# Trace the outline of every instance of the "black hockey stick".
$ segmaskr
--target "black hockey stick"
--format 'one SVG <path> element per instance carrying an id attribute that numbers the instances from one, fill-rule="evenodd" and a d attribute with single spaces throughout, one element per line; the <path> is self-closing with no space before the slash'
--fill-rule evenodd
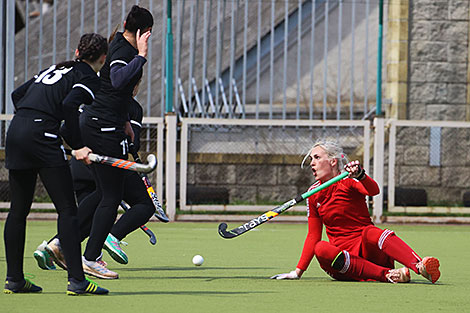
<path id="1" fill-rule="evenodd" d="M 149 236 L 149 240 L 152 245 L 155 245 L 157 241 L 155 234 L 145 225 L 140 226 L 140 228 Z M 127 212 L 130 208 L 127 203 L 126 203 L 123 201 L 121 201 L 120 206 Z"/>
<path id="2" fill-rule="evenodd" d="M 288 201 L 277 207 L 272 210 L 268 211 L 244 224 L 236 228 L 227 231 L 227 223 L 223 223 L 219 224 L 218 231 L 219 235 L 224 238 L 227 239 L 233 238 L 253 229 L 258 226 L 266 222 L 287 210 L 293 206 L 309 197 L 320 190 L 324 189 L 346 177 L 350 173 L 345 172 L 331 179 L 319 186 L 298 196 L 292 200 Z"/>
<path id="3" fill-rule="evenodd" d="M 166 215 L 159 201 L 155 191 L 152 185 L 151 184 L 149 179 L 145 173 L 139 173 L 139 174 L 142 179 L 146 188 L 147 192 L 153 203 L 155 208 L 154 216 L 160 220 L 161 221 L 165 223 L 169 222 L 169 218 Z M 130 147 L 130 151 L 133 156 L 135 162 L 140 163 L 141 161 L 139 155 L 135 150 L 133 144 L 131 144 Z"/>
<path id="4" fill-rule="evenodd" d="M 148 173 L 153 171 L 156 167 L 157 163 L 155 155 L 151 154 L 147 155 L 147 164 L 139 163 L 122 159 L 90 153 L 88 155 L 89 160 L 93 162 L 107 165 L 127 170 L 134 171 L 141 173 Z M 67 154 L 75 155 L 75 151 L 66 150 Z"/>

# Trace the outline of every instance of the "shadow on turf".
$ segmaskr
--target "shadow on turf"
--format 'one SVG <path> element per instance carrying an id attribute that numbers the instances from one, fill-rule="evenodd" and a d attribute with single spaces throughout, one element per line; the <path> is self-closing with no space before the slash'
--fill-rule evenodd
<path id="1" fill-rule="evenodd" d="M 239 295 L 260 294 L 268 294 L 273 292 L 265 291 L 248 292 L 244 291 L 151 291 L 129 292 L 115 292 L 111 291 L 107 296 L 111 296 L 134 295 L 192 295 L 196 296 L 205 295 Z"/>
<path id="2" fill-rule="evenodd" d="M 263 267 L 204 267 L 206 266 L 199 267 L 194 266 L 190 267 L 158 267 L 136 268 L 119 268 L 118 272 L 119 271 L 127 271 L 131 272 L 138 271 L 192 271 L 215 270 L 248 270 L 273 269 L 275 268 Z"/>

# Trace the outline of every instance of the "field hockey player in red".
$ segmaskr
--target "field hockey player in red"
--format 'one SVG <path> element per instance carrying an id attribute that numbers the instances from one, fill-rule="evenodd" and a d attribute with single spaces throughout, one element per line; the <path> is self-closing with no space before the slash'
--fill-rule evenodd
<path id="1" fill-rule="evenodd" d="M 295 270 L 288 273 L 275 275 L 272 279 L 299 279 L 306 270 L 315 255 L 322 269 L 336 280 L 347 281 L 377 281 L 395 283 L 405 283 L 410 281 L 410 270 L 434 283 L 439 279 L 440 275 L 438 259 L 433 257 L 421 257 L 391 230 L 378 228 L 372 223 L 366 203 L 365 196 L 375 196 L 380 192 L 377 183 L 367 175 L 358 161 L 348 162 L 341 147 L 335 142 L 325 141 L 318 141 L 312 148 L 305 158 L 303 164 L 308 160 L 316 182 L 312 188 L 338 175 L 344 170 L 348 172 L 348 177 L 313 195 L 307 199 L 308 209 L 308 232 L 299 261 Z M 325 225 L 328 241 L 321 240 L 323 227 Z M 394 261 L 401 263 L 405 266 L 395 270 Z"/>

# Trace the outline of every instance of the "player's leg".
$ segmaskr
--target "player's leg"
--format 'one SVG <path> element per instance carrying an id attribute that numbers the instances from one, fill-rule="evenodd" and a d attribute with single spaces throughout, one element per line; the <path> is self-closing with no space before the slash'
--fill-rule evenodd
<path id="1" fill-rule="evenodd" d="M 68 165 L 40 169 L 39 173 L 42 181 L 55 206 L 58 213 L 58 237 L 60 241 L 60 246 L 63 252 L 67 266 L 69 277 L 82 282 L 85 278 L 83 272 L 81 258 L 81 251 L 79 235 L 79 227 L 77 215 L 77 209 L 73 192 L 72 177 Z"/>
<path id="2" fill-rule="evenodd" d="M 41 292 L 43 289 L 24 279 L 23 268 L 25 237 L 26 219 L 31 207 L 37 176 L 36 172 L 32 170 L 9 170 L 9 179 L 11 202 L 11 206 L 4 227 L 4 239 L 7 269 L 6 281 L 4 291 L 6 293 L 29 292 Z"/>
<path id="3" fill-rule="evenodd" d="M 102 278 L 113 279 L 118 278 L 117 273 L 110 271 L 101 265 L 97 264 L 105 241 L 115 221 L 117 213 L 117 208 L 122 198 L 124 185 L 124 171 L 120 169 L 99 164 L 92 164 L 96 172 L 97 183 L 102 193 L 102 197 L 94 215 L 90 234 L 84 255 L 84 264 L 92 271 L 96 272 L 92 275 Z"/>
<path id="4" fill-rule="evenodd" d="M 131 206 L 130 210 L 126 211 L 113 226 L 110 233 L 105 242 L 104 247 L 105 249 L 116 262 L 123 264 L 127 264 L 128 260 L 127 256 L 121 247 L 121 241 L 130 233 L 137 229 L 148 221 L 156 210 L 147 192 L 140 176 L 136 173 L 126 173 L 124 188 L 123 200 Z"/>
<path id="5" fill-rule="evenodd" d="M 96 190 L 93 174 L 89 168 L 82 162 L 72 158 L 69 162 L 71 172 L 73 180 L 74 193 L 79 206 L 88 196 Z M 57 234 L 47 241 L 43 241 L 34 252 L 33 255 L 36 260 L 39 267 L 45 270 L 55 269 L 53 259 L 57 260 L 56 262 L 61 268 L 66 269 L 66 261 L 65 261 Z M 79 221 L 81 241 L 88 237 L 91 227 L 94 212 L 101 198 L 101 194 L 86 200 L 90 202 L 93 201 L 95 205 L 91 204 L 83 206 L 86 208 L 92 208 L 88 211 L 84 210 L 79 210 L 77 214 Z"/>
<path id="6" fill-rule="evenodd" d="M 108 290 L 100 287 L 85 278 L 82 263 L 81 248 L 79 232 L 80 232 L 77 214 L 77 208 L 72 186 L 72 179 L 69 166 L 65 166 L 40 169 L 39 173 L 45 187 L 58 213 L 58 238 L 60 241 L 60 246 L 67 264 L 68 278 L 67 295 L 91 294 L 107 294 Z"/>
<path id="7" fill-rule="evenodd" d="M 126 212 L 121 217 L 112 228 L 112 233 L 118 240 L 122 240 L 130 233 L 137 229 L 142 225 L 149 221 L 155 211 L 155 208 L 151 199 L 149 196 L 140 176 L 136 173 L 127 173 L 125 181 L 123 199 L 131 208 Z"/>
<path id="8" fill-rule="evenodd" d="M 363 246 L 363 256 L 368 259 L 375 258 L 379 258 L 382 253 L 395 260 L 434 283 L 439 279 L 440 275 L 438 259 L 433 257 L 426 257 L 421 259 L 419 255 L 407 244 L 392 231 L 387 229 L 383 230 L 374 226 L 370 226 L 364 229 L 362 237 Z"/>
<path id="9" fill-rule="evenodd" d="M 326 241 L 319 241 L 315 247 L 315 254 L 319 262 L 322 269 L 335 279 L 340 280 L 346 280 L 365 281 L 370 280 L 386 282 L 391 280 L 388 279 L 390 268 L 380 266 L 358 256 L 351 254 L 347 250 L 342 250 Z"/>

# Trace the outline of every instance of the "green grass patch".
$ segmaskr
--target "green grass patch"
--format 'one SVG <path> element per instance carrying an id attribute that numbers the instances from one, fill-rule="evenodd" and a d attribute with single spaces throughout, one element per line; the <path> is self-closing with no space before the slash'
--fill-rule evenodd
<path id="1" fill-rule="evenodd" d="M 150 245 L 147 236 L 139 229 L 125 239 L 129 244 L 125 249 L 129 257 L 129 265 L 116 264 L 104 251 L 109 268 L 119 273 L 120 279 L 112 281 L 93 279 L 101 286 L 112 291 L 106 296 L 69 297 L 65 295 L 67 274 L 64 270 L 45 271 L 38 268 L 32 254 L 38 244 L 53 235 L 56 229 L 56 223 L 48 221 L 28 221 L 24 271 L 33 276 L 32 281 L 44 288 L 43 294 L 32 295 L 28 294 L 0 295 L 1 312 L 15 313 L 40 312 L 101 312 L 238 312 L 447 312 L 466 312 L 470 303 L 468 276 L 464 262 L 469 259 L 468 239 L 470 235 L 470 226 L 382 225 L 393 230 L 422 256 L 430 255 L 438 257 L 441 263 L 442 276 L 438 284 L 433 285 L 423 278 L 412 273 L 412 282 L 408 284 L 393 284 L 373 282 L 339 282 L 333 280 L 319 268 L 316 259 L 300 281 L 279 281 L 267 279 L 272 275 L 289 271 L 295 268 L 300 255 L 307 228 L 307 224 L 285 224 L 272 221 L 235 239 L 224 240 L 217 233 L 217 223 L 149 223 L 150 228 L 156 233 L 159 242 L 154 246 Z M 0 276 L 5 277 L 6 266 L 4 247 L 0 244 Z M 201 254 L 206 260 L 201 267 L 194 266 L 190 261 L 195 254 Z"/>

